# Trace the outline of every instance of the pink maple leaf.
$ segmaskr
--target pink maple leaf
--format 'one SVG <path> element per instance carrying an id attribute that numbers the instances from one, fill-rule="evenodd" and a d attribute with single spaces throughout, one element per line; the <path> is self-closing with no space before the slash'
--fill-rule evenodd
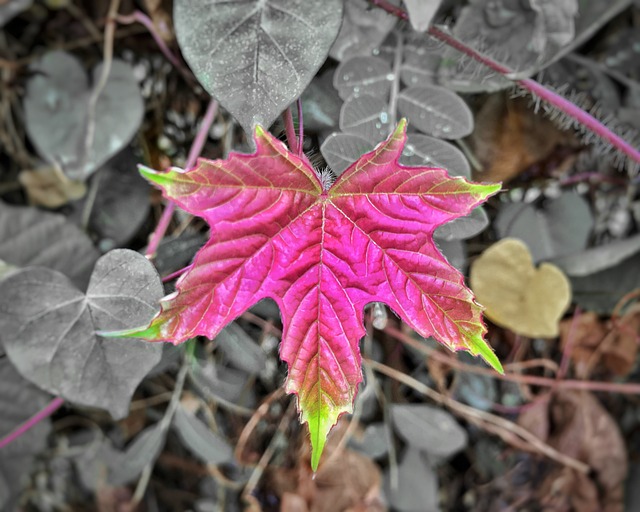
<path id="1" fill-rule="evenodd" d="M 342 413 L 350 412 L 362 374 L 359 341 L 364 336 L 363 309 L 369 303 L 382 301 L 423 337 L 432 336 L 452 350 L 466 350 L 481 357 L 498 371 L 503 371 L 498 360 L 483 338 L 486 330 L 481 317 L 481 309 L 463 282 L 463 276 L 444 259 L 432 240 L 435 228 L 467 213 L 499 189 L 501 185 L 472 183 L 460 178 L 452 178 L 441 168 L 405 167 L 398 163 L 406 138 L 403 120 L 389 139 L 354 163 L 326 191 L 315 171 L 262 128 L 255 128 L 255 154 L 231 154 L 227 160 L 200 160 L 196 167 L 184 173 L 176 169 L 162 174 L 144 168 L 141 172 L 183 209 L 208 221 L 212 236 L 196 255 L 191 269 L 178 280 L 175 293 L 162 299 L 161 310 L 147 328 L 126 332 L 128 336 L 178 344 L 197 335 L 213 338 L 229 323 L 261 299 L 270 297 L 279 305 L 284 330 L 279 354 L 289 367 L 286 391 L 297 395 L 301 421 L 308 423 L 312 445 L 312 467 L 316 469 L 329 431 Z"/>

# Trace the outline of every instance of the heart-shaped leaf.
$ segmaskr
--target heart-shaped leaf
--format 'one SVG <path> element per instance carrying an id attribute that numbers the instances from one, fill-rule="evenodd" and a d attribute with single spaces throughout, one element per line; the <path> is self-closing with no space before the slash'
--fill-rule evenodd
<path id="1" fill-rule="evenodd" d="M 458 148 L 447 142 L 436 138 L 416 133 L 410 133 L 401 158 L 401 164 L 408 166 L 431 166 L 445 168 L 451 176 L 458 176 L 470 178 L 471 174 L 471 170 L 468 162 L 465 156 Z"/>
<path id="2" fill-rule="evenodd" d="M 579 252 L 585 248 L 593 226 L 593 218 L 588 204 L 581 196 L 574 192 L 564 192 L 560 197 L 547 201 L 539 209 L 527 203 L 513 203 L 503 206 L 500 211 L 495 223 L 496 228 L 501 238 L 511 237 L 523 240 L 531 251 L 534 261 L 549 259 Z"/>
<path id="3" fill-rule="evenodd" d="M 128 144 L 137 132 L 144 114 L 143 100 L 131 68 L 127 63 L 114 59 L 108 79 L 98 99 L 93 112 L 88 111 L 91 92 L 84 69 L 76 58 L 64 51 L 51 51 L 33 64 L 31 70 L 34 74 L 27 84 L 27 92 L 24 102 L 27 133 L 41 157 L 51 164 L 57 164 L 71 179 L 84 180 L 102 164 Z M 86 149 L 87 133 L 89 129 L 93 130 L 92 144 Z M 94 83 L 102 72 L 100 64 L 93 70 Z"/>
<path id="4" fill-rule="evenodd" d="M 144 168 L 143 173 L 188 212 L 204 217 L 211 227 L 212 238 L 195 257 L 192 268 L 176 282 L 177 294 L 164 298 L 161 312 L 148 327 L 118 334 L 180 343 L 196 335 L 215 337 L 223 327 L 262 298 L 273 297 L 282 312 L 283 334 L 280 355 L 290 366 L 286 390 L 297 395 L 302 421 L 309 423 L 313 448 L 312 465 L 316 468 L 328 433 L 340 414 L 350 411 L 361 376 L 359 341 L 364 336 L 363 309 L 370 302 L 384 302 L 423 337 L 432 335 L 451 350 L 466 350 L 481 357 L 498 370 L 501 364 L 483 339 L 485 331 L 480 310 L 458 272 L 446 262 L 433 243 L 432 234 L 439 225 L 466 214 L 500 188 L 499 184 L 483 185 L 449 177 L 443 168 L 407 168 L 398 163 L 406 139 L 403 121 L 389 139 L 348 168 L 327 191 L 315 171 L 261 128 L 256 129 L 256 154 L 246 155 L 233 154 L 225 161 L 200 161 L 197 167 L 186 173 L 175 170 L 160 174 Z"/>
<path id="5" fill-rule="evenodd" d="M 325 140 L 320 149 L 325 160 L 336 175 L 340 175 L 357 160 L 364 154 L 372 150 L 375 145 L 358 135 L 346 133 L 333 133 Z"/>
<path id="6" fill-rule="evenodd" d="M 357 135 L 368 141 L 373 145 L 377 144 L 386 137 L 392 127 L 391 120 L 388 110 L 388 104 L 386 100 L 369 94 L 364 94 L 357 96 L 352 96 L 342 106 L 340 117 L 340 127 L 344 132 Z"/>
<path id="7" fill-rule="evenodd" d="M 346 100 L 353 95 L 369 94 L 373 96 L 382 97 L 386 97 L 390 90 L 393 78 L 392 70 L 388 62 L 378 57 L 366 57 L 356 56 L 341 63 L 336 70 L 334 74 L 333 84 L 342 99 Z"/>
<path id="8" fill-rule="evenodd" d="M 390 408 L 394 426 L 400 436 L 415 449 L 422 450 L 440 457 L 448 457 L 463 449 L 467 444 L 467 434 L 451 414 L 439 408 L 423 404 L 393 404 Z"/>
<path id="9" fill-rule="evenodd" d="M 519 240 L 506 238 L 488 248 L 471 266 L 470 283 L 480 303 L 486 308 L 485 313 L 492 321 L 517 333 L 531 337 L 553 338 L 559 335 L 559 321 L 571 302 L 571 290 L 569 282 L 560 269 L 550 263 L 544 263 L 537 269 L 533 266 L 532 257 L 526 245 Z"/>
<path id="10" fill-rule="evenodd" d="M 127 416 L 130 398 L 139 383 L 161 358 L 162 347 L 128 340 L 104 339 L 94 333 L 98 330 L 118 326 L 125 328 L 147 321 L 157 310 L 157 302 L 164 291 L 155 270 L 146 258 L 131 250 L 115 250 L 102 257 L 97 263 L 91 278 L 87 295 L 81 292 L 64 276 L 56 271 L 37 267 L 27 268 L 12 274 L 1 283 L 0 304 L 0 336 L 10 359 L 24 377 L 44 389 L 78 404 L 107 409 L 115 419 Z"/>
<path id="11" fill-rule="evenodd" d="M 350 0 L 346 2 L 344 18 L 338 35 L 330 51 L 330 56 L 339 61 L 355 56 L 370 56 L 372 51 L 381 44 L 398 21 L 397 17 L 380 9 L 372 8 L 368 0 Z"/>
<path id="12" fill-rule="evenodd" d="M 200 83 L 213 96 L 238 120 L 248 134 L 256 124 L 267 126 L 301 94 L 325 60 L 340 28 L 343 8 L 342 0 L 307 1 L 303 0 L 233 0 L 223 1 L 201 0 L 175 0 L 174 11 L 176 34 L 183 54 Z"/>
<path id="13" fill-rule="evenodd" d="M 398 96 L 398 110 L 403 115 L 416 127 L 429 135 L 450 139 L 457 139 L 470 134 L 473 129 L 473 116 L 467 104 L 457 94 L 439 86 L 426 85 L 422 86 L 414 86 L 403 90 Z"/>
<path id="14" fill-rule="evenodd" d="M 0 259 L 10 264 L 23 267 L 30 266 L 43 266 L 61 272 L 71 279 L 76 286 L 84 290 L 87 286 L 90 274 L 99 254 L 86 234 L 65 219 L 62 215 L 49 213 L 30 207 L 10 206 L 0 202 Z"/>

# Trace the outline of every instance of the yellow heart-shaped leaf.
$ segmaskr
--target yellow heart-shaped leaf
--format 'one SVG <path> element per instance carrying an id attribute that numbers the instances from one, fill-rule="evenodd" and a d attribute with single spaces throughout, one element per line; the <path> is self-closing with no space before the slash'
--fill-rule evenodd
<path id="1" fill-rule="evenodd" d="M 562 271 L 554 265 L 545 262 L 537 268 L 533 265 L 531 255 L 526 245 L 518 239 L 506 238 L 488 248 L 473 264 L 470 273 L 470 283 L 478 301 L 486 308 L 485 315 L 495 323 L 525 336 L 547 338 L 556 337 L 559 333 L 559 322 L 571 301 L 571 288 L 568 280 Z"/>

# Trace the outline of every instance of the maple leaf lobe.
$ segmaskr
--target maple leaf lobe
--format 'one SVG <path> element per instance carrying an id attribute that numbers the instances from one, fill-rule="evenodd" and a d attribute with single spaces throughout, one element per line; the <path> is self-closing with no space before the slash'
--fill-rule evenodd
<path id="1" fill-rule="evenodd" d="M 423 337 L 432 336 L 453 350 L 468 350 L 501 372 L 501 365 L 483 338 L 486 331 L 481 318 L 481 308 L 463 281 L 463 276 L 444 259 L 432 240 L 433 231 L 442 224 L 466 214 L 500 188 L 500 184 L 483 185 L 448 176 L 446 170 L 426 167 L 410 168 L 398 164 L 406 138 L 404 120 L 389 138 L 349 167 L 326 192 L 314 170 L 261 127 L 255 128 L 256 153 L 247 155 L 232 153 L 227 160 L 199 160 L 195 168 L 183 173 L 174 169 L 164 174 L 142 168 L 142 175 L 162 188 L 163 194 L 188 212 L 203 217 L 211 227 L 211 238 L 196 255 L 191 268 L 176 282 L 176 293 L 163 299 L 161 311 L 147 328 L 129 331 L 127 335 L 177 344 L 199 334 L 213 339 L 223 327 L 261 299 L 274 298 L 282 313 L 283 335 L 279 354 L 289 367 L 285 390 L 297 395 L 301 421 L 309 424 L 312 446 L 312 467 L 316 470 L 327 435 L 342 413 L 351 412 L 358 385 L 362 379 L 359 340 L 364 336 L 363 307 L 372 302 L 384 302 Z"/>

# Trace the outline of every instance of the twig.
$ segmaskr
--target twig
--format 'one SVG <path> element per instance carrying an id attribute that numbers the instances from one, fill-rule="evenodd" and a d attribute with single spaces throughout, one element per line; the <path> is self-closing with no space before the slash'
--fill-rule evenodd
<path id="1" fill-rule="evenodd" d="M 500 374 L 491 369 L 476 366 L 460 362 L 455 358 L 431 348 L 415 340 L 393 327 L 388 327 L 383 331 L 395 338 L 430 357 L 457 369 L 472 373 L 489 376 L 497 379 L 546 387 L 555 387 L 563 389 L 570 389 L 629 394 L 640 394 L 640 384 L 628 383 L 620 383 L 596 381 L 570 380 L 559 380 L 552 378 L 515 374 L 511 372 L 527 367 L 538 366 L 547 366 L 543 361 L 531 361 L 504 365 L 505 373 Z"/>
<path id="2" fill-rule="evenodd" d="M 20 437 L 44 419 L 48 417 L 61 407 L 64 403 L 63 399 L 59 397 L 55 397 L 50 403 L 8 434 L 0 439 L 0 449 L 6 446 Z"/>
<path id="3" fill-rule="evenodd" d="M 188 170 L 194 167 L 197 159 L 202 151 L 208 135 L 209 130 L 214 120 L 218 110 L 218 101 L 212 98 L 210 101 L 197 134 L 191 146 L 185 168 Z M 174 202 L 170 201 L 165 208 L 152 235 L 145 253 L 148 259 L 154 257 L 158 247 L 166 232 L 171 221 L 176 206 Z"/>
<path id="4" fill-rule="evenodd" d="M 264 471 L 275 452 L 278 442 L 283 435 L 287 427 L 291 422 L 295 409 L 295 403 L 292 401 L 286 411 L 278 425 L 277 429 L 268 445 L 254 469 L 242 493 L 243 499 L 248 502 L 252 502 L 256 500 L 251 495 L 262 477 Z"/>
<path id="5" fill-rule="evenodd" d="M 80 153 L 81 157 L 78 171 L 83 173 L 94 142 L 96 122 L 95 117 L 95 111 L 98 100 L 107 83 L 111 70 L 113 58 L 113 49 L 115 30 L 115 19 L 117 15 L 120 4 L 120 0 L 111 0 L 104 31 L 103 58 L 101 73 L 96 82 L 87 102 L 87 109 L 85 126 L 86 132 L 82 147 Z"/>
<path id="6" fill-rule="evenodd" d="M 578 460 L 563 454 L 522 427 L 510 421 L 490 413 L 479 410 L 447 397 L 405 374 L 387 366 L 371 360 L 365 360 L 366 364 L 371 366 L 375 370 L 408 386 L 438 403 L 447 406 L 453 412 L 467 420 L 489 430 L 498 435 L 507 443 L 515 446 L 520 449 L 532 449 L 561 464 L 574 469 L 586 475 L 590 470 L 588 465 Z"/>
<path id="7" fill-rule="evenodd" d="M 177 376 L 176 381 L 169 404 L 160 422 L 159 428 L 163 431 L 165 436 L 171 424 L 174 415 L 178 407 L 184 385 L 187 372 L 190 364 L 185 356 Z M 155 462 L 155 458 L 146 465 L 138 482 L 133 496 L 130 502 L 133 511 L 143 498 L 146 491 Z"/>

